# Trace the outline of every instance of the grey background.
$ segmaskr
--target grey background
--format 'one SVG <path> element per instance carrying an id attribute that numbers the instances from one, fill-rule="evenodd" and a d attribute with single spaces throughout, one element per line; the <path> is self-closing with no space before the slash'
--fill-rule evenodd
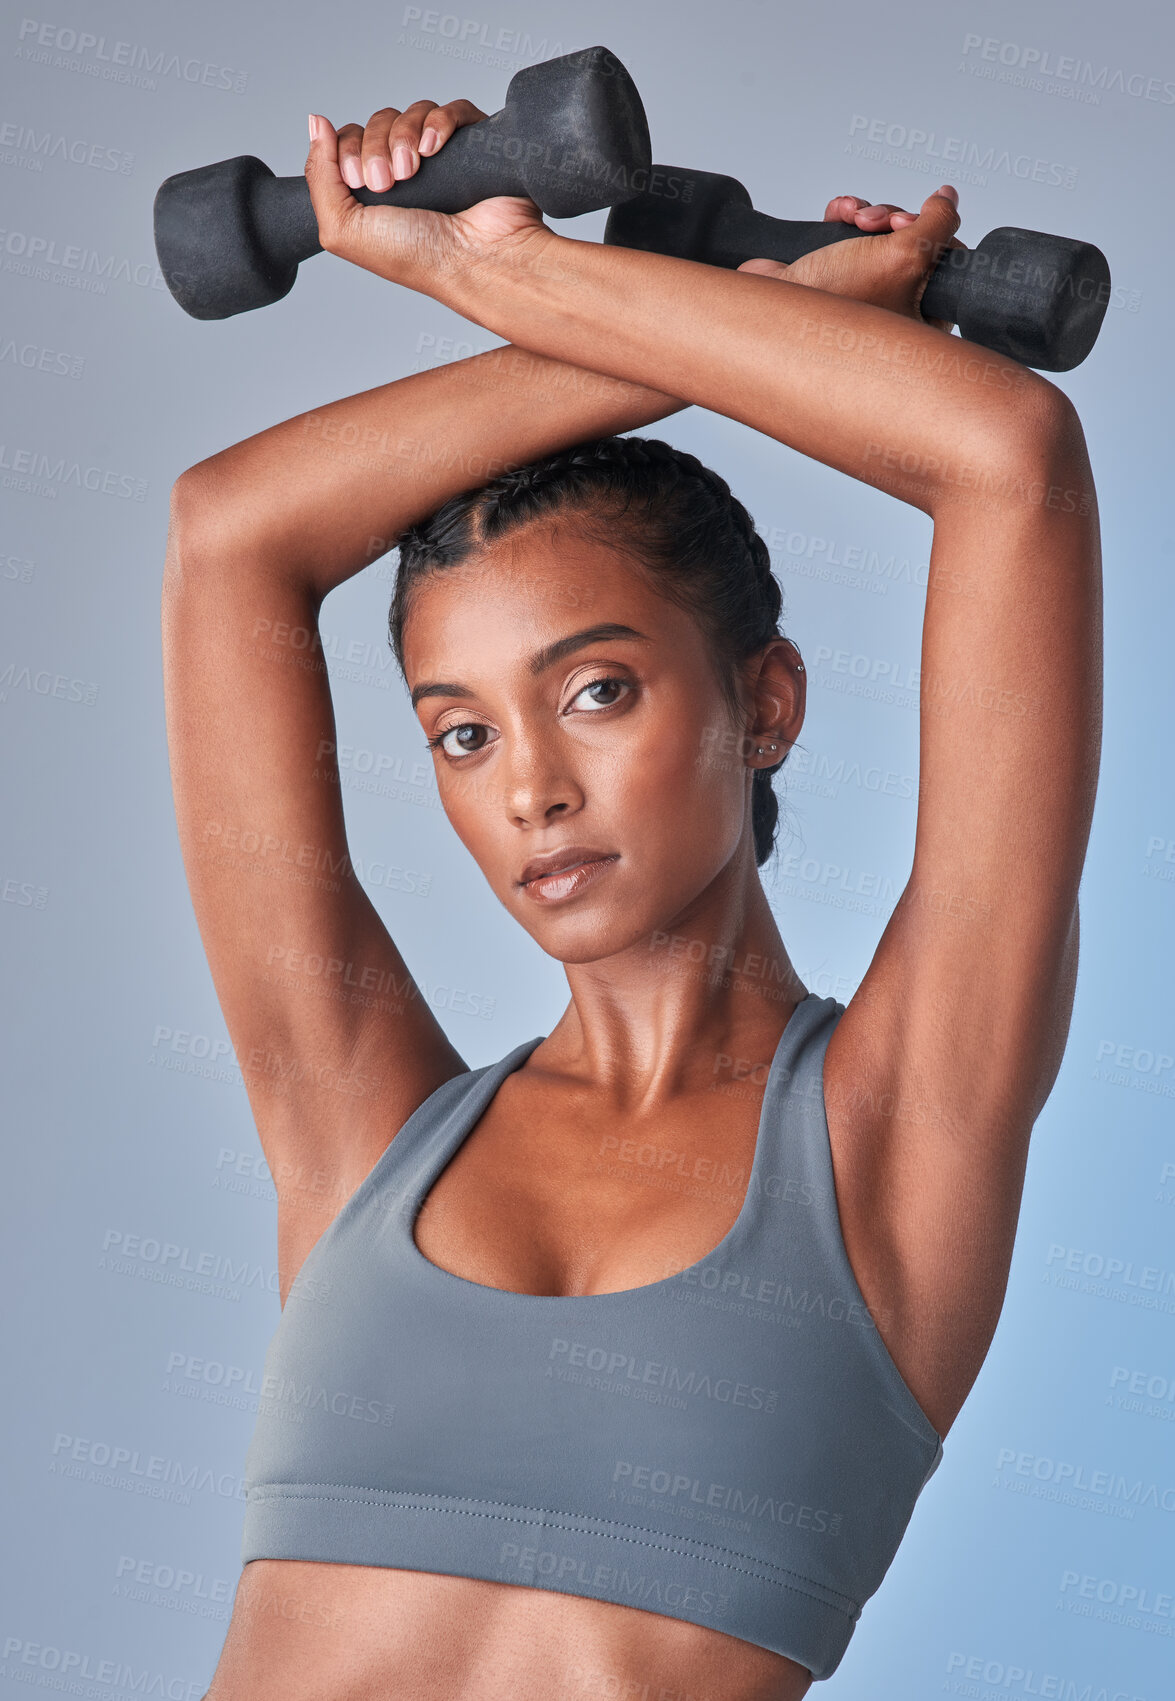
<path id="1" fill-rule="evenodd" d="M 1038 1693 L 1009 1667 L 1152 1701 L 1169 1691 L 1172 1617 L 1124 1610 L 1124 1589 L 1170 1590 L 1175 1501 L 1172 1205 L 1175 1026 L 1169 990 L 1175 862 L 1170 753 L 1172 593 L 1168 165 L 1175 126 L 1175 31 L 1151 6 L 929 4 L 597 4 L 474 2 L 450 12 L 392 6 L 136 5 L 97 0 L 0 21 L 0 382 L 0 693 L 5 805 L 0 860 L 6 1168 L 6 1571 L 0 1591 L 0 1689 L 83 1673 L 96 1694 L 202 1695 L 219 1651 L 239 1565 L 239 1482 L 263 1351 L 277 1319 L 274 1201 L 187 899 L 170 797 L 161 686 L 158 609 L 169 486 L 189 464 L 282 418 L 496 340 L 422 298 L 323 256 L 278 306 L 213 325 L 187 319 L 154 274 L 151 199 L 165 175 L 237 153 L 255 153 L 284 175 L 303 169 L 308 109 L 362 122 L 379 105 L 466 94 L 491 112 L 521 65 L 600 41 L 620 54 L 643 93 L 658 160 L 733 173 L 766 211 L 815 219 L 840 191 L 915 207 L 944 180 L 959 187 L 965 242 L 1008 223 L 1092 239 L 1110 256 L 1116 292 L 1094 355 L 1057 381 L 1079 407 L 1098 485 L 1106 568 L 1106 721 L 1102 777 L 1082 895 L 1082 964 L 1068 1055 L 1035 1135 L 1006 1310 L 991 1354 L 879 1598 L 867 1610 L 830 1694 L 923 1697 L 968 1680 L 994 1695 Z M 806 734 L 784 773 L 786 834 L 767 878 L 786 942 L 808 987 L 848 1002 L 907 875 L 914 842 L 917 692 L 887 703 L 854 692 L 830 653 L 842 649 L 891 678 L 916 667 L 930 528 L 925 515 L 697 409 L 663 429 L 726 474 L 767 536 L 811 680 Z M 553 1024 L 565 1000 L 565 979 L 500 909 L 439 811 L 420 732 L 382 648 L 391 556 L 328 598 L 324 633 L 362 651 L 361 678 L 334 681 L 355 858 L 409 867 L 411 891 L 370 880 L 372 895 L 460 1051 L 476 1067 Z M 1110 1258 L 1163 1273 L 1163 1310 L 1105 1296 L 1093 1279 Z M 1122 1480 L 1110 1512 L 1045 1496 L 1060 1464 Z M 165 1265 L 215 1269 L 219 1293 L 159 1281 Z M 1144 1375 L 1150 1401 L 1122 1402 L 1122 1371 Z M 1055 1281 L 1071 1254 L 1090 1280 Z M 603 213 L 574 227 L 598 237 Z"/>

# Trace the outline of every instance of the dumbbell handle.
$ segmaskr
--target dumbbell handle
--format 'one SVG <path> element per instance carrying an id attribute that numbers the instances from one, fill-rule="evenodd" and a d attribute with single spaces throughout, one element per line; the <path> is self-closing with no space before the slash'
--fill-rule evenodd
<path id="1" fill-rule="evenodd" d="M 479 201 L 497 195 L 527 195 L 518 164 L 503 157 L 502 149 L 510 136 L 509 118 L 505 107 L 482 122 L 456 130 L 438 155 L 422 157 L 412 178 L 395 182 L 389 190 L 377 191 L 361 186 L 350 191 L 355 200 L 366 206 L 399 206 L 448 213 L 462 212 Z M 276 176 L 265 167 L 265 175 L 254 169 L 247 190 L 250 221 L 267 258 L 279 268 L 294 264 L 323 251 L 306 175 Z M 202 172 L 223 172 L 233 161 L 222 161 L 180 176 L 193 180 Z M 250 162 L 254 156 L 237 156 Z"/>
<path id="2" fill-rule="evenodd" d="M 1094 344 L 1110 299 L 1110 272 L 1104 255 L 1091 243 L 1014 227 L 998 227 L 971 249 L 945 249 L 930 277 L 919 307 L 923 316 L 958 325 L 963 336 L 1001 354 L 1042 370 L 1065 371 L 1082 362 Z M 724 175 L 653 165 L 649 180 L 659 187 L 612 209 L 604 241 L 733 268 L 755 256 L 790 264 L 813 250 L 865 235 L 879 235 L 839 221 L 796 221 L 774 218 L 755 209 L 743 184 Z"/>
<path id="3" fill-rule="evenodd" d="M 485 120 L 457 129 L 437 155 L 421 157 L 415 174 L 382 192 L 360 186 L 350 192 L 364 206 L 399 206 L 453 214 L 494 196 L 530 197 L 550 217 L 566 217 L 612 205 L 613 198 L 636 193 L 623 172 L 613 173 L 602 194 L 585 196 L 582 191 L 583 160 L 572 139 L 563 147 L 524 142 L 518 135 L 515 110 L 505 106 Z M 277 263 L 299 262 L 322 250 L 306 176 L 259 178 L 251 193 L 252 218 Z"/>

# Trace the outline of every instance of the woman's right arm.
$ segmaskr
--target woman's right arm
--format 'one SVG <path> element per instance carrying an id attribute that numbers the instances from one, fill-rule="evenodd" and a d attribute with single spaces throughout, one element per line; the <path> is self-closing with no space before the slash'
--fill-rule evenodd
<path id="1" fill-rule="evenodd" d="M 502 470 L 591 437 L 645 425 L 683 407 L 675 398 L 509 347 L 406 377 L 288 419 L 191 467 L 173 487 L 162 601 L 165 700 L 173 788 L 182 853 L 201 937 L 278 1196 L 280 1297 L 309 1248 L 409 1115 L 439 1084 L 467 1067 L 427 1004 L 350 864 L 335 752 L 335 721 L 317 623 L 322 600 L 447 499 Z M 411 843 L 392 844 L 387 859 L 412 864 Z"/>

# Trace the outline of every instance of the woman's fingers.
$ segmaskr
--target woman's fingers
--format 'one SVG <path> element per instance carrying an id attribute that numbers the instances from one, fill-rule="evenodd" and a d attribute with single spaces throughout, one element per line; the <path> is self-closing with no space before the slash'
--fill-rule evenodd
<path id="1" fill-rule="evenodd" d="M 363 170 L 361 162 L 361 147 L 364 127 L 356 123 L 350 123 L 341 127 L 337 133 L 339 170 L 345 183 L 353 189 L 363 186 Z"/>
<path id="2" fill-rule="evenodd" d="M 347 124 L 339 132 L 339 166 L 344 181 L 354 190 L 364 186 L 376 192 L 390 189 L 394 183 L 413 176 L 421 158 L 435 153 L 459 127 L 485 119 L 487 115 L 470 101 L 459 99 L 442 106 L 423 98 L 406 109 L 385 108 L 373 113 L 366 126 Z"/>
<path id="3" fill-rule="evenodd" d="M 918 214 L 911 222 L 930 248 L 952 246 L 960 221 L 957 203 L 957 193 L 952 190 L 950 194 L 937 192 L 926 198 Z"/>
<path id="4" fill-rule="evenodd" d="M 824 215 L 824 222 L 837 221 L 854 224 L 869 233 L 892 228 L 899 228 L 906 223 L 913 221 L 917 215 L 892 204 L 872 204 L 860 196 L 843 195 L 830 199 Z"/>
<path id="5" fill-rule="evenodd" d="M 911 261 L 923 275 L 917 289 L 915 305 L 921 317 L 921 302 L 933 272 L 944 250 L 953 247 L 963 247 L 955 235 L 960 222 L 957 204 L 958 196 L 951 186 L 943 185 L 941 190 L 927 197 L 910 227 L 915 239 Z M 929 317 L 927 322 L 949 333 L 951 327 L 949 323 Z"/>
<path id="6" fill-rule="evenodd" d="M 894 204 L 883 203 L 867 205 L 858 211 L 855 221 L 859 228 L 871 231 L 890 228 L 891 216 L 905 211 Z"/>
<path id="7" fill-rule="evenodd" d="M 851 195 L 841 195 L 830 199 L 824 214 L 824 222 L 834 221 L 853 222 L 857 211 L 869 204 L 863 198 Z"/>
<path id="8" fill-rule="evenodd" d="M 392 178 L 398 182 L 414 175 L 419 166 L 421 137 L 425 123 L 437 110 L 437 104 L 429 99 L 415 102 L 401 113 L 393 124 L 387 138 L 387 147 L 390 155 Z"/>
<path id="9" fill-rule="evenodd" d="M 842 194 L 829 201 L 824 216 L 825 222 L 837 220 L 855 224 L 869 233 L 885 230 L 898 230 L 916 222 L 921 215 L 889 203 L 869 203 L 862 197 Z M 950 185 L 944 185 L 935 193 L 949 200 L 957 210 L 959 193 Z M 963 246 L 952 239 L 951 246 Z"/>
<path id="10" fill-rule="evenodd" d="M 785 263 L 773 261 L 766 258 L 751 258 L 738 265 L 736 269 L 741 272 L 755 273 L 761 275 L 777 278 L 786 278 L 790 267 Z"/>
<path id="11" fill-rule="evenodd" d="M 327 251 L 356 208 L 356 203 L 340 173 L 336 133 L 328 120 L 321 115 L 311 115 L 311 140 L 305 168 L 305 173 L 318 226 L 320 242 Z"/>
<path id="12" fill-rule="evenodd" d="M 487 114 L 467 100 L 459 99 L 433 109 L 423 120 L 418 152 L 425 157 L 436 152 L 459 127 L 486 119 Z"/>
<path id="13" fill-rule="evenodd" d="M 363 131 L 361 150 L 363 182 L 368 189 L 379 192 L 390 189 L 394 180 L 393 130 L 404 115 L 399 109 L 387 107 L 372 114 Z M 430 110 L 432 102 L 417 103 Z M 403 173 L 406 177 L 409 173 L 406 168 Z"/>

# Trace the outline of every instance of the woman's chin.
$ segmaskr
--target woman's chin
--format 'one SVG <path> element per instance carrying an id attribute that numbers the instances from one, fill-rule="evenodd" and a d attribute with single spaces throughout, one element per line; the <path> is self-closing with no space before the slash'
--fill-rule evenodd
<path id="1" fill-rule="evenodd" d="M 650 938 L 656 930 L 657 922 L 644 915 L 626 914 L 614 903 L 592 902 L 586 893 L 578 901 L 553 907 L 536 914 L 532 902 L 525 900 L 527 913 L 518 917 L 530 935 L 546 954 L 567 965 L 588 964 L 615 956 Z"/>

